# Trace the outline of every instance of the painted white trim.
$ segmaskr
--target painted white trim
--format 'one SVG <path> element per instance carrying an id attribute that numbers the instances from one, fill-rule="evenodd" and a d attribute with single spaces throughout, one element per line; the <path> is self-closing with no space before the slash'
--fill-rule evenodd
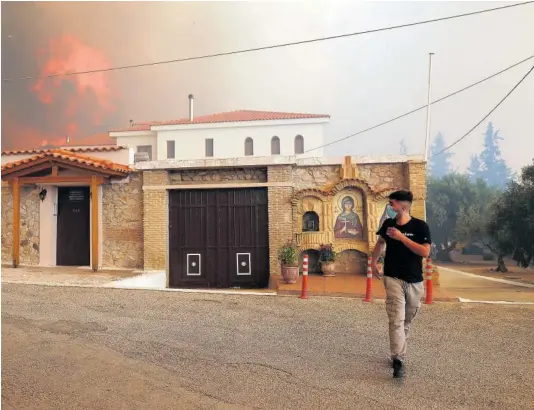
<path id="1" fill-rule="evenodd" d="M 162 185 L 144 186 L 142 187 L 143 191 L 162 190 L 190 189 L 229 189 L 250 188 L 273 187 L 292 187 L 292 182 L 266 182 L 264 183 L 229 183 L 207 184 L 182 184 Z"/>
<path id="2" fill-rule="evenodd" d="M 251 276 L 252 272 L 251 271 L 251 253 L 236 253 L 236 274 L 239 276 Z M 239 273 L 239 255 L 248 255 L 248 268 L 249 268 L 247 273 Z"/>
<path id="3" fill-rule="evenodd" d="M 440 265 L 436 265 L 440 268 L 439 269 L 466 276 L 474 278 L 483 279 L 487 280 L 506 284 L 521 287 L 534 289 L 534 284 L 530 284 L 517 282 L 504 279 L 488 277 L 486 276 L 482 276 L 461 271 L 444 267 Z"/>
<path id="4" fill-rule="evenodd" d="M 40 227 L 39 232 L 39 241 L 40 245 L 39 252 L 39 266 L 56 266 L 57 246 L 57 214 L 58 188 L 54 185 L 43 185 L 41 186 L 47 190 L 47 195 L 44 201 L 40 201 L 39 216 L 39 223 Z"/>
<path id="5" fill-rule="evenodd" d="M 515 305 L 534 305 L 534 302 L 522 302 L 502 301 L 487 301 L 473 300 L 459 297 L 458 300 L 463 303 L 471 303 L 492 304 L 496 304 Z"/>
<path id="6" fill-rule="evenodd" d="M 202 272 L 201 267 L 201 254 L 195 253 L 193 254 L 187 254 L 186 258 L 187 262 L 187 266 L 186 273 L 187 276 L 201 276 Z M 189 262 L 189 257 L 192 256 L 198 256 L 199 258 L 199 273 L 190 273 L 189 270 L 190 263 Z"/>
<path id="7" fill-rule="evenodd" d="M 88 186 L 89 190 L 89 242 L 90 251 L 89 260 L 89 264 L 92 268 L 93 245 L 92 236 L 93 231 L 92 228 L 93 219 L 92 221 L 93 216 L 92 207 L 92 196 L 93 194 L 91 185 Z M 78 188 L 74 186 L 73 186 L 73 188 Z M 97 193 L 98 195 L 98 191 L 97 189 Z"/>
<path id="8" fill-rule="evenodd" d="M 135 165 L 135 170 L 179 169 L 184 168 L 210 168 L 266 166 L 284 165 L 309 166 L 339 165 L 344 163 L 344 157 L 310 157 L 272 155 L 270 156 L 248 156 L 229 158 L 204 158 L 187 160 L 173 159 L 169 159 L 137 162 Z M 404 163 L 408 162 L 423 163 L 425 158 L 421 155 L 399 155 L 393 156 L 372 157 L 368 156 L 363 157 L 351 156 L 351 164 L 381 164 Z"/>
<path id="9" fill-rule="evenodd" d="M 97 226 L 98 232 L 98 247 L 99 251 L 98 260 L 98 269 L 102 269 L 103 265 L 103 207 L 103 187 L 101 184 L 98 188 L 98 228 Z"/>

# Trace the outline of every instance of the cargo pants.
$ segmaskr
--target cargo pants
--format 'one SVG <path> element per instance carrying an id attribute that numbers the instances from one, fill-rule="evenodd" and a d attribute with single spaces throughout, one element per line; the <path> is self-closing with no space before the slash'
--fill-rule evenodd
<path id="1" fill-rule="evenodd" d="M 413 283 L 409 283 L 393 277 L 384 276 L 384 283 L 386 294 L 386 309 L 389 320 L 389 332 L 391 359 L 397 358 L 404 361 L 406 356 L 408 335 L 412 323 L 421 305 L 421 299 L 424 294 L 424 287 L 423 282 Z"/>

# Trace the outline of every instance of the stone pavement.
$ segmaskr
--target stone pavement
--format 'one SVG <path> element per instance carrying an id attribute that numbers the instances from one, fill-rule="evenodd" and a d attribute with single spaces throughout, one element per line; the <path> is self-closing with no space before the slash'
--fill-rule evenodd
<path id="1" fill-rule="evenodd" d="M 165 273 L 148 273 L 113 270 L 93 272 L 89 269 L 66 267 L 20 267 L 15 269 L 11 267 L 2 266 L 2 283 L 16 283 L 64 286 L 83 286 L 163 289 L 165 285 Z M 440 286 L 433 286 L 433 300 L 437 302 L 442 301 L 456 301 L 465 299 L 479 301 L 530 303 L 534 303 L 534 285 L 510 282 L 506 283 L 491 280 L 478 276 L 440 267 Z M 339 274 L 333 277 L 324 277 L 320 275 L 309 275 L 309 296 L 338 296 L 364 299 L 366 289 L 366 277 L 362 275 Z M 272 275 L 270 288 L 281 295 L 300 295 L 301 289 L 301 275 L 296 284 L 285 284 L 279 276 Z M 385 299 L 383 281 L 373 278 L 373 299 Z M 227 293 L 242 293 L 247 290 L 226 290 Z M 270 289 L 260 290 L 260 292 L 268 293 Z"/>
<path id="2" fill-rule="evenodd" d="M 130 270 L 123 271 L 121 270 L 107 270 L 94 272 L 89 268 L 65 267 L 30 267 L 20 266 L 16 268 L 10 267 L 6 265 L 2 265 L 1 276 L 2 274 L 2 283 L 19 283 L 49 285 L 82 286 L 101 286 L 110 282 L 136 276 L 140 274 Z"/>
<path id="3" fill-rule="evenodd" d="M 277 297 L 196 294 L 101 288 L 60 287 L 2 284 L 2 405 L 12 409 L 66 410 L 97 409 L 270 409 L 371 409 L 375 410 L 404 409 L 488 409 L 525 410 L 533 408 L 534 387 L 532 331 L 534 327 L 534 306 L 514 306 L 443 303 L 423 306 L 412 328 L 408 350 L 407 377 L 403 380 L 393 380 L 386 356 L 388 349 L 386 313 L 383 302 L 365 303 L 358 299 Z"/>

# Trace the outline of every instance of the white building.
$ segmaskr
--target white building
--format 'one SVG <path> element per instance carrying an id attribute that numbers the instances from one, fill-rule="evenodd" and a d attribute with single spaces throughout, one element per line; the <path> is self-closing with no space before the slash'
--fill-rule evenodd
<path id="1" fill-rule="evenodd" d="M 210 158 L 218 159 L 250 156 L 267 157 L 272 155 L 310 157 L 323 157 L 324 125 L 329 122 L 330 115 L 257 111 L 244 110 L 194 117 L 193 112 L 193 99 L 190 95 L 190 118 L 169 121 L 131 124 L 130 128 L 111 130 L 109 136 L 116 139 L 117 145 L 134 148 L 135 152 L 147 152 L 151 161 L 172 159 L 183 160 Z"/>

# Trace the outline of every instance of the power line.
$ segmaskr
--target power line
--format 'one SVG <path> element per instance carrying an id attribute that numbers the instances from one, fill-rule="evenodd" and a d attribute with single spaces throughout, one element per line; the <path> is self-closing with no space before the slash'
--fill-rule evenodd
<path id="1" fill-rule="evenodd" d="M 449 149 L 457 144 L 465 138 L 474 130 L 485 120 L 508 98 L 513 92 L 527 77 L 534 69 L 534 65 L 531 68 L 515 86 L 505 95 L 503 99 L 501 99 L 497 105 L 486 115 L 473 127 L 465 134 L 460 138 L 450 145 L 437 153 L 429 157 L 432 158 L 445 152 Z"/>
<path id="2" fill-rule="evenodd" d="M 533 3 L 534 1 L 528 1 L 519 3 L 456 15 L 410 23 L 357 32 L 305 40 L 268 46 L 259 47 L 220 53 L 191 57 L 147 63 L 114 67 L 103 69 L 97 69 L 84 71 L 59 73 L 41 76 L 31 76 L 7 79 L 3 79 L 4 82 L 9 82 L 38 79 L 87 74 L 101 72 L 105 72 L 159 65 L 205 59 L 217 57 L 241 54 L 265 50 L 306 44 L 367 34 L 409 27 L 464 17 L 501 10 Z"/>
<path id="3" fill-rule="evenodd" d="M 304 152 L 306 153 L 335 144 L 342 141 L 349 139 L 353 137 L 375 129 L 405 117 L 421 110 L 426 109 L 427 105 L 424 105 L 420 107 L 378 124 L 342 138 L 311 149 Z M 514 64 L 472 84 L 454 92 L 448 95 L 431 102 L 431 105 L 435 104 L 476 86 L 497 76 L 529 60 L 534 58 L 534 54 Z"/>

